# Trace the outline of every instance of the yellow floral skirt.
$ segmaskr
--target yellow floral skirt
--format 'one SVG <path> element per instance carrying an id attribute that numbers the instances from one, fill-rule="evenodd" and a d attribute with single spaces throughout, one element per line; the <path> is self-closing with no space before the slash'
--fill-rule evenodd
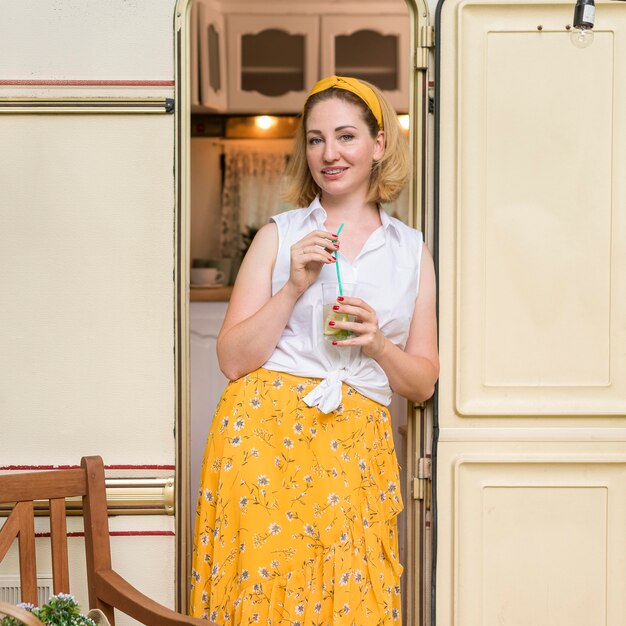
<path id="1" fill-rule="evenodd" d="M 402 508 L 398 467 L 387 409 L 344 384 L 342 405 L 327 415 L 307 406 L 302 399 L 320 380 L 260 369 L 228 384 L 215 413 L 204 458 L 196 518 L 190 613 L 223 625 L 262 624 L 298 626 L 368 626 L 400 624 L 400 577 L 403 569 L 398 560 L 396 517 Z"/>

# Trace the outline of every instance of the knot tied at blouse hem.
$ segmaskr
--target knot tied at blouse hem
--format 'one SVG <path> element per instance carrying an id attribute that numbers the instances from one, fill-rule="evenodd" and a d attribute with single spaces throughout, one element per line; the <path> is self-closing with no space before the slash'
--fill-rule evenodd
<path id="1" fill-rule="evenodd" d="M 318 410 L 325 414 L 327 414 L 337 409 L 341 403 L 342 397 L 342 383 L 348 379 L 348 373 L 345 368 L 343 368 L 329 373 L 326 377 L 302 399 L 310 407 L 317 406 Z"/>

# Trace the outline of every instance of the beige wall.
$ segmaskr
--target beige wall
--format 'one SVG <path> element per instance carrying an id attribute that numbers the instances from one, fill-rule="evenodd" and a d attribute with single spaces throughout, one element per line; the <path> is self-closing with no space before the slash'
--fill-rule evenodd
<path id="1" fill-rule="evenodd" d="M 98 114 L 0 114 L 0 282 L 3 294 L 0 306 L 0 351 L 3 369 L 0 378 L 0 466 L 76 464 L 83 454 L 101 454 L 106 465 L 124 465 L 123 476 L 158 476 L 175 473 L 175 254 L 174 115 L 112 113 Z M 174 0 L 47 2 L 1 2 L 0 31 L 0 98 L 161 98 L 174 96 Z M 171 607 L 174 603 L 175 553 L 173 517 L 112 518 L 112 529 L 128 535 L 113 538 L 114 564 L 139 587 Z M 80 539 L 71 539 L 72 555 L 80 554 Z M 76 591 L 85 603 L 83 588 L 76 577 Z M 11 571 L 8 562 L 1 572 Z"/>

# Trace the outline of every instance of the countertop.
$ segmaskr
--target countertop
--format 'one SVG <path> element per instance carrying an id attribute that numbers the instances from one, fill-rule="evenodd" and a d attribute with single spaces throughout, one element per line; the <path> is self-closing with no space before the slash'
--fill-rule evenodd
<path id="1" fill-rule="evenodd" d="M 231 286 L 225 286 L 221 287 L 203 288 L 190 287 L 190 302 L 217 302 L 221 301 L 225 302 L 229 301 L 233 287 Z"/>

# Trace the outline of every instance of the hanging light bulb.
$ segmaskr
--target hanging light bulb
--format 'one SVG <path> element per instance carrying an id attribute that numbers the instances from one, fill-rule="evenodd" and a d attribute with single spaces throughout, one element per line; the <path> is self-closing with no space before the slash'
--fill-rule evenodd
<path id="1" fill-rule="evenodd" d="M 595 7 L 594 0 L 577 0 L 574 13 L 573 28 L 570 37 L 571 41 L 576 47 L 583 48 L 590 46 L 593 42 L 594 37 L 592 28 L 593 29 L 595 18 Z"/>

